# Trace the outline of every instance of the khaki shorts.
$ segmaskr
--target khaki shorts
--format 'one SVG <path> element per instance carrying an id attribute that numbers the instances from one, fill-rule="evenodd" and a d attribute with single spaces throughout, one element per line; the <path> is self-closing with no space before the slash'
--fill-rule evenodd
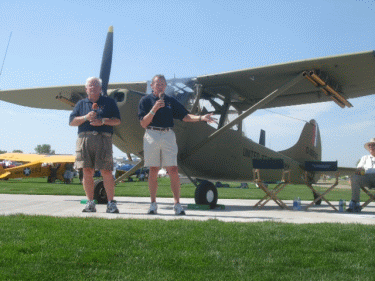
<path id="1" fill-rule="evenodd" d="M 159 131 L 147 129 L 144 136 L 144 154 L 145 162 L 144 166 L 149 167 L 166 167 L 177 166 L 177 156 L 178 150 L 175 133 L 171 130 L 167 131 Z"/>
<path id="2" fill-rule="evenodd" d="M 94 135 L 87 133 L 80 133 L 76 143 L 76 159 L 75 166 L 77 169 L 86 168 L 93 168 L 96 170 L 113 170 L 113 161 L 112 142 L 112 138 L 110 134 L 105 135 L 101 134 Z"/>

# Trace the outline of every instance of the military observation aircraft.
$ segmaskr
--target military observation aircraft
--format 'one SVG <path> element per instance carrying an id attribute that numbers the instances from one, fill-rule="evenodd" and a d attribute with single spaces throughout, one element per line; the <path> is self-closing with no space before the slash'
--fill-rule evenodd
<path id="1" fill-rule="evenodd" d="M 220 117 L 216 127 L 203 123 L 189 123 L 176 121 L 174 129 L 179 149 L 178 160 L 180 171 L 188 176 L 196 185 L 195 199 L 197 203 L 215 206 L 218 198 L 217 191 L 213 183 L 209 181 L 194 181 L 193 178 L 248 182 L 253 179 L 252 159 L 283 159 L 286 167 L 291 170 L 291 181 L 295 183 L 303 183 L 304 161 L 321 160 L 321 141 L 317 122 L 313 119 L 305 125 L 299 140 L 296 144 L 287 150 L 276 152 L 245 137 L 242 132 L 242 121 L 258 109 L 332 101 L 342 108 L 353 106 L 347 99 L 370 95 L 375 92 L 375 57 L 373 51 L 293 62 L 189 78 L 168 80 L 167 94 L 175 97 L 193 114 L 207 114 L 206 104 L 210 104 L 210 111 Z M 114 128 L 113 143 L 122 151 L 142 158 L 144 129 L 140 126 L 137 114 L 139 100 L 147 93 L 151 92 L 149 82 L 118 83 L 108 84 L 112 60 L 113 40 L 113 27 L 109 27 L 103 54 L 100 76 L 103 81 L 103 94 L 111 97 L 116 101 L 121 113 L 122 124 Z M 72 85 L 38 88 L 0 91 L 1 100 L 25 106 L 49 109 L 71 110 L 78 101 L 86 97 L 85 85 Z M 261 175 L 264 180 L 280 180 L 281 173 L 273 171 Z M 100 181 L 96 186 L 96 196 L 103 196 L 106 201 L 103 185 Z M 228 115 L 237 112 L 237 117 L 229 123 Z M 138 169 L 143 164 L 142 160 L 134 169 Z"/>
<path id="2" fill-rule="evenodd" d="M 65 183 L 71 183 L 72 177 L 66 175 L 66 172 L 73 173 L 73 165 L 75 161 L 75 156 L 71 155 L 44 155 L 34 154 L 12 153 L 7 153 L 3 154 L 0 154 L 0 160 L 7 160 L 21 162 L 24 164 L 10 168 L 5 168 L 0 164 L 0 180 L 7 180 L 13 178 L 30 178 L 47 177 L 47 182 L 52 183 L 57 179 Z"/>

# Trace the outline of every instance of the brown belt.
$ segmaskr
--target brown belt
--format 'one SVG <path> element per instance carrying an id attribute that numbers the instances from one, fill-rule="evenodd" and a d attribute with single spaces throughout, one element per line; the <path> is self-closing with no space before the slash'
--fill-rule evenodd
<path id="1" fill-rule="evenodd" d="M 90 135 L 101 135 L 107 137 L 111 137 L 112 135 L 111 133 L 105 132 L 89 131 L 85 131 L 87 132 L 82 132 L 77 135 L 80 137 Z"/>
<path id="2" fill-rule="evenodd" d="M 162 128 L 164 127 L 158 127 L 148 126 L 147 129 L 153 130 L 166 132 L 172 130 L 172 128 L 170 127 Z"/>

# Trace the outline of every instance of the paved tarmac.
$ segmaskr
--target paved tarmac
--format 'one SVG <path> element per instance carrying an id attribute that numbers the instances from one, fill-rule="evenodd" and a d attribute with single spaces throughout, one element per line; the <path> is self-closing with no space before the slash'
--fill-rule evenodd
<path id="1" fill-rule="evenodd" d="M 302 201 L 302 211 L 284 210 L 280 209 L 275 203 L 269 202 L 263 209 L 253 208 L 257 200 L 219 199 L 218 204 L 224 205 L 225 209 L 202 210 L 196 209 L 187 209 L 188 204 L 194 204 L 194 199 L 182 198 L 181 202 L 186 211 L 186 216 L 175 216 L 173 209 L 173 198 L 158 198 L 158 215 L 148 215 L 147 212 L 150 202 L 148 197 L 116 197 L 120 214 L 110 214 L 106 213 L 106 205 L 97 205 L 97 213 L 81 213 L 84 206 L 80 201 L 86 199 L 82 196 L 62 196 L 40 195 L 20 195 L 0 194 L 0 215 L 13 215 L 17 214 L 36 215 L 41 215 L 59 217 L 91 217 L 111 219 L 162 219 L 167 220 L 178 219 L 182 219 L 202 221 L 214 219 L 226 222 L 254 222 L 271 221 L 275 222 L 303 224 L 310 223 L 344 223 L 375 224 L 375 203 L 371 203 L 360 213 L 341 213 L 334 210 L 323 201 L 321 206 L 315 206 L 311 207 L 306 211 L 304 210 L 309 201 Z M 292 201 L 285 200 L 285 203 L 292 209 Z M 338 202 L 330 202 L 334 205 L 338 208 Z"/>

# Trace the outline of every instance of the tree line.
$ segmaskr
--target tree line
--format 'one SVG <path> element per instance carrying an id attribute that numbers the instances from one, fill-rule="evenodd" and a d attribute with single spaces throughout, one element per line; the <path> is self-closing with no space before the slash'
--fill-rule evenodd
<path id="1" fill-rule="evenodd" d="M 35 147 L 34 149 L 37 154 L 44 154 L 51 155 L 55 154 L 55 150 L 51 150 L 51 145 L 47 144 L 43 144 L 41 145 L 37 145 L 36 149 Z M 13 150 L 12 153 L 23 153 L 23 151 L 21 150 Z M 4 150 L 0 150 L 0 154 L 6 153 L 8 152 Z"/>

